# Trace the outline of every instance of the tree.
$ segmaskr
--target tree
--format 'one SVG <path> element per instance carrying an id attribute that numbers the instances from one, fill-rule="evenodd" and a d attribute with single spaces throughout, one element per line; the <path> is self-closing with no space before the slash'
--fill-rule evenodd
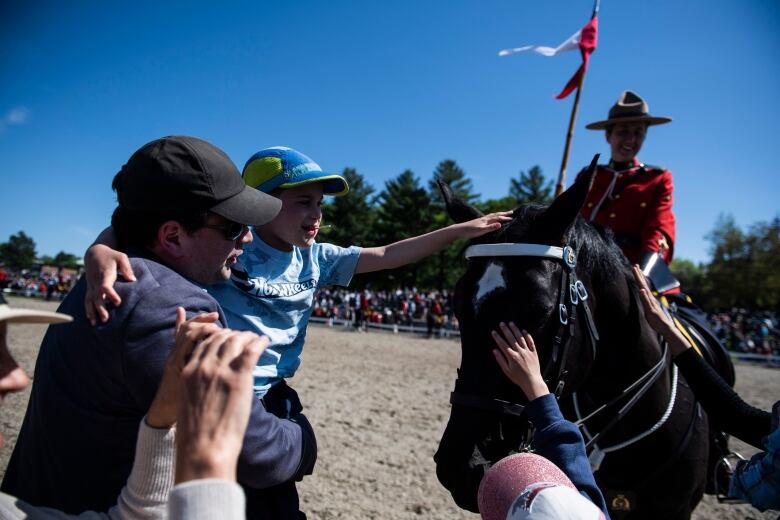
<path id="1" fill-rule="evenodd" d="M 507 196 L 502 198 L 494 199 L 489 199 L 485 201 L 477 203 L 476 206 L 483 214 L 495 213 L 496 212 L 511 210 L 515 208 L 519 205 L 514 197 Z"/>
<path id="2" fill-rule="evenodd" d="M 752 308 L 780 310 L 780 273 L 777 268 L 777 259 L 780 254 L 780 217 L 776 217 L 768 222 L 760 222 L 752 226 L 747 236 L 748 247 L 750 252 L 751 265 L 750 288 L 754 298 Z"/>
<path id="3" fill-rule="evenodd" d="M 13 271 L 18 271 L 31 268 L 35 262 L 36 254 L 36 245 L 32 238 L 26 235 L 22 230 L 16 234 L 10 236 L 8 242 L 0 244 L 0 260 Z"/>
<path id="4" fill-rule="evenodd" d="M 420 184 L 420 180 L 410 170 L 406 170 L 397 177 L 386 182 L 385 188 L 376 198 L 375 238 L 379 244 L 385 245 L 430 231 L 434 223 L 430 197 L 427 192 Z M 422 268 L 418 263 L 390 271 L 381 272 L 374 276 L 369 277 L 379 285 L 389 288 L 418 286 L 418 275 Z"/>
<path id="5" fill-rule="evenodd" d="M 323 205 L 323 225 L 331 227 L 323 227 L 322 236 L 329 242 L 345 247 L 352 245 L 365 245 L 369 243 L 372 234 L 373 212 L 369 199 L 374 190 L 354 168 L 345 168 L 342 174 L 349 184 L 349 192 L 345 195 L 338 197 L 334 197 L 332 201 Z"/>
<path id="6" fill-rule="evenodd" d="M 473 193 L 473 186 L 472 182 L 454 160 L 446 159 L 439 163 L 433 173 L 433 177 L 429 182 L 429 190 L 432 201 L 439 208 L 444 208 L 444 203 L 436 180 L 439 179 L 448 184 L 456 196 L 465 202 L 472 204 L 476 202 L 479 198 L 479 194 Z"/>
<path id="7" fill-rule="evenodd" d="M 54 256 L 52 263 L 57 266 L 61 268 L 65 267 L 67 268 L 78 269 L 79 265 L 78 263 L 79 261 L 78 257 L 73 254 L 60 251 Z"/>
<path id="8" fill-rule="evenodd" d="M 708 286 L 706 278 L 706 269 L 704 265 L 697 265 L 686 259 L 678 258 L 673 260 L 669 267 L 674 276 L 680 281 L 682 290 L 692 298 L 696 304 L 703 307 L 708 305 L 709 301 Z"/>
<path id="9" fill-rule="evenodd" d="M 545 182 L 544 176 L 540 167 L 536 164 L 527 173 L 521 170 L 519 174 L 519 179 L 510 179 L 509 195 L 516 201 L 515 205 L 531 203 L 549 204 L 552 200 L 552 181 Z"/>
<path id="10" fill-rule="evenodd" d="M 711 248 L 712 260 L 708 268 L 708 279 L 712 304 L 717 307 L 724 308 L 742 306 L 751 299 L 747 290 L 749 267 L 749 256 L 745 236 L 737 226 L 733 216 L 727 215 L 720 215 L 713 229 L 706 237 L 712 244 Z"/>
<path id="11" fill-rule="evenodd" d="M 429 191 L 432 202 L 434 228 L 446 227 L 450 222 L 438 184 L 437 179 L 446 183 L 452 190 L 454 195 L 463 201 L 473 205 L 479 198 L 479 194 L 474 194 L 472 182 L 454 160 L 446 159 L 438 164 L 429 183 Z M 454 243 L 439 251 L 423 264 L 426 269 L 422 272 L 422 278 L 427 284 L 440 290 L 454 286 L 462 271 L 452 267 L 458 265 L 458 257 L 460 253 L 460 244 Z"/>

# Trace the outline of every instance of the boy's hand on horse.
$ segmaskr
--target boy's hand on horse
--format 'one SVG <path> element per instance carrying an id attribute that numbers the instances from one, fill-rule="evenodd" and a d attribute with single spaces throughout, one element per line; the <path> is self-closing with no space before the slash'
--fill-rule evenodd
<path id="1" fill-rule="evenodd" d="M 530 401 L 550 393 L 548 388 L 542 377 L 538 356 L 533 338 L 525 331 L 520 331 L 512 321 L 508 325 L 502 322 L 500 326 L 500 332 L 492 331 L 493 338 L 499 348 L 493 351 L 497 361 L 503 372 L 511 381 L 519 386 Z"/>
<path id="2" fill-rule="evenodd" d="M 512 220 L 512 211 L 494 213 L 465 222 L 455 224 L 421 235 L 409 238 L 384 246 L 362 248 L 358 260 L 355 270 L 357 274 L 397 268 L 420 260 L 436 252 L 457 240 L 474 238 L 499 229 L 503 223 Z"/>
<path id="3" fill-rule="evenodd" d="M 639 288 L 640 296 L 645 313 L 645 317 L 649 325 L 658 333 L 664 337 L 668 343 L 671 351 L 672 357 L 675 357 L 691 347 L 686 338 L 684 338 L 670 318 L 663 310 L 659 302 L 653 295 L 648 285 L 646 278 L 641 269 L 638 265 L 632 265 L 632 272 Z"/>
<path id="4" fill-rule="evenodd" d="M 469 239 L 476 238 L 483 235 L 500 229 L 503 223 L 508 222 L 512 220 L 513 210 L 498 212 L 493 213 L 465 222 L 453 225 L 452 228 L 457 229 L 460 239 Z"/>

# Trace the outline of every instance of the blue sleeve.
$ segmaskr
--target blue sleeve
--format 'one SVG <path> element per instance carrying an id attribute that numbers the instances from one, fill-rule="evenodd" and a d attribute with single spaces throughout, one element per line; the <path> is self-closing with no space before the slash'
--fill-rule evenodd
<path id="1" fill-rule="evenodd" d="M 731 481 L 730 492 L 731 496 L 745 500 L 761 511 L 768 509 L 780 509 L 780 429 L 777 429 L 767 437 L 766 444 L 767 451 L 756 454 L 748 461 L 739 462 Z"/>
<path id="2" fill-rule="evenodd" d="M 564 418 L 553 395 L 549 394 L 531 401 L 526 408 L 529 418 L 535 428 L 534 439 L 534 445 L 537 453 L 551 461 L 563 471 L 582 494 L 601 509 L 608 520 L 609 516 L 603 495 L 596 483 L 591 470 L 582 436 L 578 428 L 571 422 Z"/>
<path id="3" fill-rule="evenodd" d="M 318 248 L 317 253 L 317 259 L 319 263 L 320 271 L 320 277 L 319 286 L 335 285 L 344 287 L 348 286 L 355 272 L 361 249 L 355 246 L 344 248 L 327 243 L 325 244 L 316 244 Z"/>

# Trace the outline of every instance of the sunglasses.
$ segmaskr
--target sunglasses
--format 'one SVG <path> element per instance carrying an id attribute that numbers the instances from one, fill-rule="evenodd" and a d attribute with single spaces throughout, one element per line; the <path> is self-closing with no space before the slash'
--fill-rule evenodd
<path id="1" fill-rule="evenodd" d="M 201 227 L 218 230 L 222 232 L 225 239 L 229 241 L 236 241 L 248 231 L 248 226 L 246 225 L 235 222 L 229 222 L 223 225 L 209 224 L 205 224 Z"/>

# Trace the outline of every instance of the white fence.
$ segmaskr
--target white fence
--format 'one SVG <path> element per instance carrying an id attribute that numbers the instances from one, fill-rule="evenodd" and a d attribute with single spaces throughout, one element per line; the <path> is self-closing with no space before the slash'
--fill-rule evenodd
<path id="1" fill-rule="evenodd" d="M 387 324 L 365 321 L 363 325 L 366 329 L 394 333 L 409 333 L 424 336 L 428 336 L 428 331 L 427 327 L 413 325 Z M 351 320 L 316 317 L 312 316 L 309 321 L 331 327 L 339 327 L 350 330 L 355 329 L 355 323 Z M 437 337 L 458 339 L 460 336 L 460 331 L 442 327 L 433 329 L 433 334 Z"/>
<path id="2" fill-rule="evenodd" d="M 421 336 L 427 336 L 428 332 L 427 327 L 411 325 L 413 326 L 393 324 L 374 323 L 366 321 L 363 326 L 367 329 L 383 332 L 394 333 L 409 333 Z M 767 365 L 780 368 L 780 356 L 733 352 L 728 352 L 734 362 L 747 362 Z M 311 316 L 310 321 L 312 322 L 334 328 L 338 327 L 349 330 L 355 329 L 355 323 L 351 320 L 316 317 Z M 434 329 L 434 335 L 438 337 L 456 339 L 460 337 L 460 331 L 446 328 Z"/>

